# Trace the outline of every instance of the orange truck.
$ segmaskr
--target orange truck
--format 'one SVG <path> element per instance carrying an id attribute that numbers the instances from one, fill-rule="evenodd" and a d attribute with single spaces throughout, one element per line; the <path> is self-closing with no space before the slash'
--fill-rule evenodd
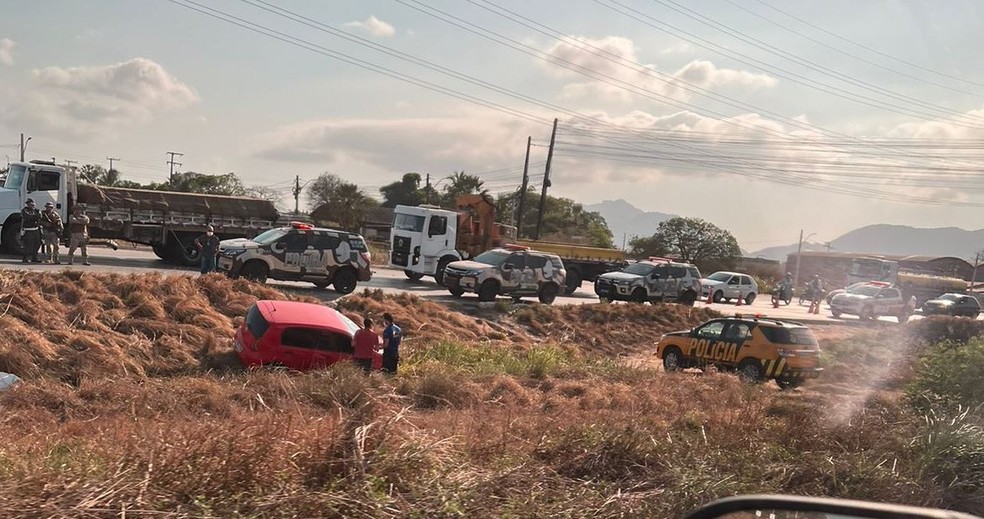
<path id="1" fill-rule="evenodd" d="M 433 276 L 438 284 L 442 284 L 445 267 L 452 262 L 472 258 L 487 250 L 508 244 L 528 247 L 534 250 L 556 254 L 562 259 L 567 272 L 566 294 L 572 293 L 585 281 L 593 281 L 602 274 L 624 268 L 627 264 L 624 251 L 556 242 L 518 239 L 514 227 L 498 224 L 496 209 L 492 199 L 486 195 L 472 194 L 459 196 L 456 200 L 454 211 L 431 206 L 396 206 L 391 236 L 389 266 L 403 270 L 410 280 L 419 280 L 426 276 Z"/>

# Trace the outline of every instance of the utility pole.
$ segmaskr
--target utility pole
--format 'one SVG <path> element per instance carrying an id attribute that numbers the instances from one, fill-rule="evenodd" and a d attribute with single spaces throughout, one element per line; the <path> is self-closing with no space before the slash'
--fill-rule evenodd
<path id="1" fill-rule="evenodd" d="M 25 161 L 25 156 L 26 146 L 28 142 L 33 138 L 29 136 L 26 141 L 22 132 L 20 135 L 20 161 L 23 162 Z"/>
<path id="2" fill-rule="evenodd" d="M 970 289 L 973 293 L 974 288 L 975 288 L 978 269 L 982 259 L 982 255 L 984 255 L 984 251 L 978 251 L 975 255 L 974 267 L 972 277 Z"/>
<path id="3" fill-rule="evenodd" d="M 109 168 L 106 173 L 113 171 L 113 162 L 115 161 L 119 161 L 122 159 L 118 158 L 110 157 L 106 157 L 106 158 L 109 162 Z"/>
<path id="4" fill-rule="evenodd" d="M 517 238 L 522 239 L 522 231 L 527 191 L 529 181 L 528 170 L 532 138 L 531 135 L 528 139 L 525 157 L 523 174 L 517 218 Z"/>
<path id="5" fill-rule="evenodd" d="M 65 162 L 67 166 L 71 167 L 75 166 L 73 165 L 78 163 L 79 162 L 72 160 L 67 160 L 67 159 L 63 162 Z"/>
<path id="6" fill-rule="evenodd" d="M 431 188 L 430 179 L 430 174 L 428 173 L 426 174 L 425 191 L 425 202 L 426 204 L 430 204 L 430 192 Z"/>
<path id="7" fill-rule="evenodd" d="M 551 184 L 549 176 L 552 162 L 552 158 L 554 150 L 558 119 L 555 117 L 553 125 L 546 163 L 538 214 L 536 227 L 535 231 L 534 240 L 539 240 L 546 201 L 547 191 Z"/>
<path id="8" fill-rule="evenodd" d="M 299 175 L 295 175 L 295 185 L 293 190 L 293 194 L 295 201 L 295 205 L 294 214 L 295 216 L 299 214 L 299 196 L 301 192 L 301 188 L 299 180 Z"/>
<path id="9" fill-rule="evenodd" d="M 184 154 L 170 151 L 165 153 L 170 155 L 169 159 L 166 163 L 170 165 L 169 178 L 169 183 L 173 188 L 173 184 L 174 166 L 182 166 L 182 163 L 178 163 L 174 161 L 175 156 L 182 156 Z"/>
<path id="10" fill-rule="evenodd" d="M 798 283 L 800 271 L 800 265 L 802 249 L 803 237 L 803 230 L 801 229 L 798 245 L 798 247 L 794 275 L 793 285 L 794 289 L 799 286 Z"/>

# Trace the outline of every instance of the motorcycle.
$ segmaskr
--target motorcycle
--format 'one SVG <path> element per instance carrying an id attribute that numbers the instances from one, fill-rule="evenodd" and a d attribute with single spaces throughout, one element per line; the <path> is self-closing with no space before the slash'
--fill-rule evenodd
<path id="1" fill-rule="evenodd" d="M 774 305 L 780 302 L 784 302 L 788 306 L 791 302 L 793 297 L 793 293 L 792 287 L 784 283 L 780 283 L 772 292 L 772 301 Z"/>
<path id="2" fill-rule="evenodd" d="M 802 305 L 806 302 L 806 303 L 810 303 L 815 300 L 821 300 L 824 293 L 822 289 L 819 290 L 820 294 L 815 299 L 815 289 L 808 284 L 807 284 L 801 295 L 799 299 L 799 304 Z"/>

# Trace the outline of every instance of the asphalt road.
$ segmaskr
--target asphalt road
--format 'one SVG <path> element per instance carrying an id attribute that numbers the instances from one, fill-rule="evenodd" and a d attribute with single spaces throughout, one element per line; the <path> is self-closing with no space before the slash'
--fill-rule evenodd
<path id="1" fill-rule="evenodd" d="M 0 269 L 16 269 L 42 271 L 70 268 L 89 270 L 94 272 L 141 273 L 155 272 L 167 275 L 198 275 L 196 268 L 176 267 L 160 260 L 149 250 L 122 247 L 116 251 L 100 246 L 90 247 L 90 260 L 93 266 L 80 266 L 78 256 L 74 267 L 50 265 L 23 264 L 18 257 L 0 256 Z M 358 292 L 365 288 L 381 290 L 385 293 L 393 294 L 407 292 L 432 300 L 449 304 L 480 304 L 474 294 L 465 294 L 461 299 L 452 297 L 447 290 L 437 286 L 430 277 L 417 282 L 408 281 L 402 271 L 376 267 L 371 281 L 359 284 Z M 800 305 L 794 300 L 791 305 L 772 308 L 769 295 L 761 295 L 751 305 L 717 304 L 696 303 L 697 307 L 709 307 L 726 314 L 739 313 L 750 315 L 760 314 L 772 317 L 819 324 L 848 323 L 863 324 L 854 317 L 846 316 L 839 319 L 832 318 L 827 307 L 823 305 L 818 315 L 808 313 L 808 305 Z M 268 284 L 286 291 L 311 296 L 327 301 L 336 299 L 341 296 L 330 289 L 318 289 L 309 283 L 272 281 Z M 591 283 L 585 283 L 582 288 L 570 296 L 559 296 L 554 304 L 577 304 L 598 303 L 598 298 L 594 295 Z M 878 321 L 885 323 L 894 323 L 897 319 L 885 317 Z M 524 301 L 534 302 L 536 298 L 525 298 Z M 916 315 L 911 319 L 918 319 L 922 316 Z"/>

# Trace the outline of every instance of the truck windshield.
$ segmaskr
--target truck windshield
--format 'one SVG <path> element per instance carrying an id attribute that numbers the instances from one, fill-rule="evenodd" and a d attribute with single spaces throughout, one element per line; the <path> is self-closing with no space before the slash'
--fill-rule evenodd
<path id="1" fill-rule="evenodd" d="M 629 266 L 623 270 L 624 273 L 645 276 L 654 270 L 654 266 L 643 263 L 636 263 Z"/>
<path id="2" fill-rule="evenodd" d="M 10 189 L 19 190 L 22 183 L 26 170 L 25 166 L 19 165 L 10 166 L 3 188 Z"/>
<path id="3" fill-rule="evenodd" d="M 253 238 L 253 241 L 262 245 L 270 245 L 288 233 L 290 229 L 284 228 L 276 228 L 267 231 Z"/>
<path id="4" fill-rule="evenodd" d="M 482 263 L 496 267 L 501 266 L 510 255 L 507 253 L 496 251 L 488 251 L 478 255 L 475 259 L 476 262 Z"/>
<path id="5" fill-rule="evenodd" d="M 426 217 L 406 214 L 396 214 L 393 227 L 397 230 L 416 232 L 422 232 L 424 227 Z"/>

